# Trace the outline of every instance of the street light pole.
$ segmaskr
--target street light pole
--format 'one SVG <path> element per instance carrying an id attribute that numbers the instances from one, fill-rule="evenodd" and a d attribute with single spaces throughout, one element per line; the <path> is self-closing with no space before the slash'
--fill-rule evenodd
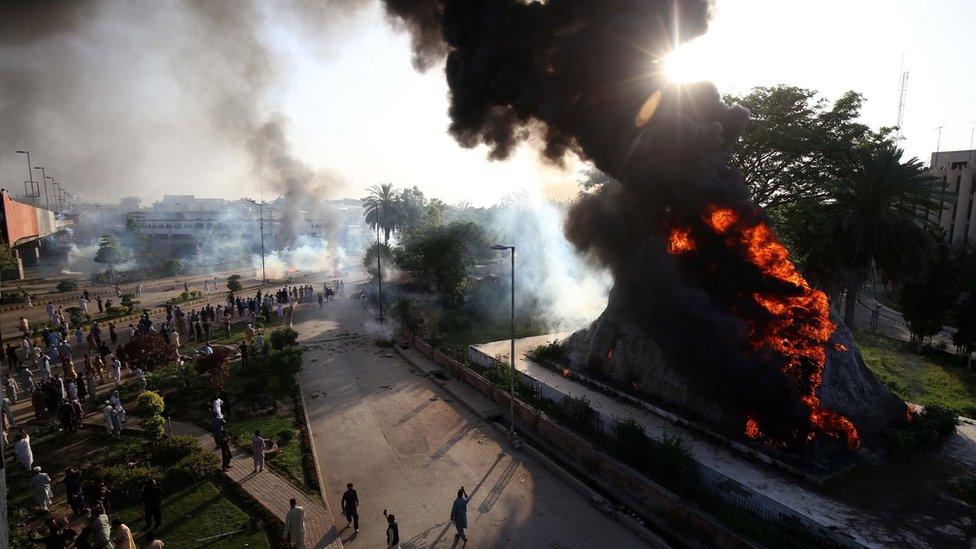
<path id="1" fill-rule="evenodd" d="M 25 154 L 27 158 L 29 179 L 31 186 L 31 191 L 32 205 L 36 207 L 36 199 L 39 195 L 39 188 L 35 194 L 34 187 L 35 182 L 33 178 L 33 169 L 31 166 L 30 155 L 29 151 L 23 150 L 19 150 L 15 153 L 21 154 Z M 36 194 L 38 196 L 33 196 Z"/>
<path id="2" fill-rule="evenodd" d="M 47 180 L 46 182 L 47 177 L 45 171 L 45 167 L 39 166 L 34 168 L 42 172 L 42 182 L 44 187 L 45 195 L 45 200 L 46 208 L 50 211 L 50 203 L 47 186 Z"/>
<path id="3" fill-rule="evenodd" d="M 509 436 L 514 440 L 516 435 L 514 423 L 515 378 L 517 373 L 515 363 L 515 258 L 515 245 L 493 245 L 490 249 L 497 250 L 511 250 L 511 336 L 510 359 L 511 370 L 510 383 L 510 416 L 511 420 Z"/>
<path id="4" fill-rule="evenodd" d="M 265 268 L 265 249 L 264 230 L 263 205 L 264 205 L 263 201 L 259 205 L 259 215 L 260 219 L 259 223 L 261 235 L 261 249 L 262 271 L 262 283 L 267 285 L 267 280 Z"/>
<path id="5" fill-rule="evenodd" d="M 383 313 L 382 282 L 381 259 L 380 234 L 381 211 L 379 202 L 373 200 L 373 203 L 376 208 L 376 212 L 377 256 L 377 266 L 378 274 L 377 278 L 378 282 L 379 312 L 379 322 L 384 322 Z"/>
<path id="6" fill-rule="evenodd" d="M 54 194 L 55 202 L 55 211 L 59 210 L 57 198 L 57 184 L 54 176 L 45 176 L 45 179 L 50 179 L 52 186 L 52 194 Z"/>

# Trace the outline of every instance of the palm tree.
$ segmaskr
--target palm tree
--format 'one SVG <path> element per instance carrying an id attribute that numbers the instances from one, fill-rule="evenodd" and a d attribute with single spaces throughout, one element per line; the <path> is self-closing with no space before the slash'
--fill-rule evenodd
<path id="1" fill-rule="evenodd" d="M 931 184 L 935 179 L 917 158 L 901 162 L 903 151 L 891 142 L 861 146 L 854 151 L 849 175 L 830 185 L 826 211 L 833 219 L 834 244 L 837 248 L 839 262 L 845 271 L 846 296 L 844 318 L 849 327 L 854 328 L 854 317 L 859 292 L 873 266 L 886 279 L 896 283 L 912 279 L 920 274 L 934 248 L 935 238 L 930 230 L 936 224 L 928 213 L 939 211 L 941 193 Z"/>
<path id="2" fill-rule="evenodd" d="M 390 182 L 379 185 L 374 185 L 369 188 L 370 194 L 362 200 L 365 220 L 370 227 L 376 229 L 378 225 L 384 232 L 384 244 L 388 244 L 389 237 L 399 224 L 397 218 L 397 201 L 399 194 Z"/>

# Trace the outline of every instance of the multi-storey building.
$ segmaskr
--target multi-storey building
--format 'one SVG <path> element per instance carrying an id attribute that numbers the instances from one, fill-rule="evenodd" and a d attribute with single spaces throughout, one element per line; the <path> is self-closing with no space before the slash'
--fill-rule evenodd
<path id="1" fill-rule="evenodd" d="M 933 212 L 932 216 L 943 229 L 949 242 L 953 245 L 976 246 L 976 181 L 976 150 L 933 152 L 929 169 L 936 179 L 935 184 L 946 195 L 938 212 Z"/>

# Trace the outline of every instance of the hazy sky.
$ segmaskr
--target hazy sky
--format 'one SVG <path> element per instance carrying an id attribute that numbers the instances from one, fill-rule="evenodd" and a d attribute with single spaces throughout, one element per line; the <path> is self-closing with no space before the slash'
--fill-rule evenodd
<path id="1" fill-rule="evenodd" d="M 391 27 L 376 4 L 354 13 L 337 13 L 328 25 L 301 24 L 292 17 L 268 14 L 260 36 L 270 49 L 277 72 L 261 110 L 282 112 L 290 121 L 284 126 L 295 156 L 316 170 L 329 171 L 345 183 L 333 187 L 331 196 L 362 196 L 365 186 L 388 181 L 400 186 L 416 186 L 449 202 L 491 203 L 516 190 L 565 198 L 575 192 L 575 165 L 565 171 L 538 163 L 532 150 L 523 150 L 506 162 L 488 161 L 484 149 L 462 150 L 447 134 L 447 90 L 441 66 L 419 75 L 411 65 L 407 36 Z M 45 131 L 3 136 L 0 162 L 5 186 L 22 191 L 27 167 L 17 148 L 30 148 L 35 164 L 45 165 L 65 186 L 100 200 L 132 193 L 150 201 L 166 194 L 233 197 L 258 194 L 258 178 L 241 146 L 216 136 L 204 113 L 174 74 L 186 52 L 179 16 L 148 17 L 137 8 L 107 2 L 73 36 L 38 42 L 31 51 L 6 44 L 0 64 L 37 63 L 50 58 L 61 89 L 85 89 L 70 103 L 38 95 Z M 715 81 L 722 92 L 741 93 L 756 85 L 787 83 L 817 89 L 831 100 L 850 88 L 865 94 L 864 121 L 874 126 L 895 124 L 900 62 L 910 71 L 904 129 L 907 153 L 927 159 L 936 146 L 936 127 L 944 125 L 941 150 L 967 149 L 976 112 L 976 52 L 972 39 L 972 21 L 976 20 L 976 1 L 828 0 L 814 3 L 776 0 L 718 0 L 711 30 L 682 53 L 692 74 Z M 65 71 L 57 71 L 56 57 L 73 60 Z M 0 97 L 0 107 L 16 108 L 9 98 Z M 81 122 L 68 112 L 85 111 Z"/>

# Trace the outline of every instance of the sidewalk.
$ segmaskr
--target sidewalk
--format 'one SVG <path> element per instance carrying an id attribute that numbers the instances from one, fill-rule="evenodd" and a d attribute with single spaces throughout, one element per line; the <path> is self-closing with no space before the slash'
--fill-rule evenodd
<path id="1" fill-rule="evenodd" d="M 246 492 L 277 517 L 283 521 L 290 507 L 289 500 L 294 497 L 305 510 L 306 538 L 306 547 L 341 549 L 342 546 L 331 514 L 320 501 L 302 491 L 267 467 L 263 472 L 254 474 L 251 456 L 235 447 L 230 469 L 224 472 L 228 478 L 241 486 Z M 189 435 L 198 439 L 204 448 L 213 448 L 217 451 L 211 434 L 195 425 L 179 421 L 170 422 L 172 436 Z"/>

